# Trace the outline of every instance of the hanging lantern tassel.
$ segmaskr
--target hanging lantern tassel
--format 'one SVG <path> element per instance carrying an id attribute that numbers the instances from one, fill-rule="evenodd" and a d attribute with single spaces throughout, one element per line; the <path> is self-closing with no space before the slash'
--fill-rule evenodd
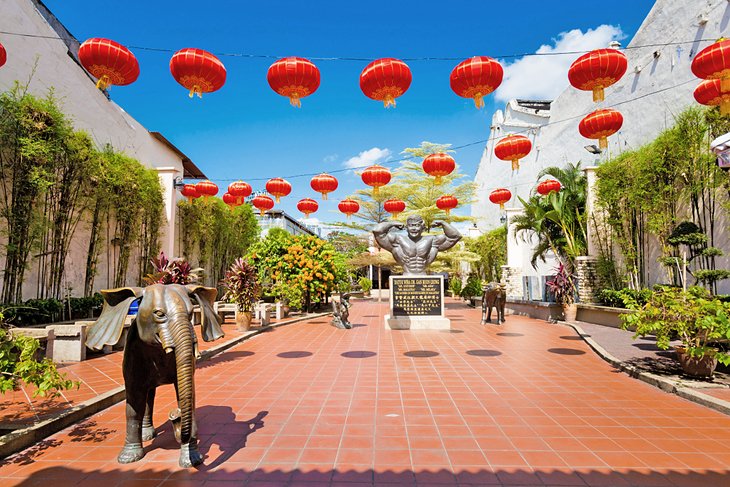
<path id="1" fill-rule="evenodd" d="M 724 77 L 722 78 L 721 79 L 721 91 L 723 94 L 726 93 L 730 93 L 730 77 Z"/>
<path id="2" fill-rule="evenodd" d="M 607 137 L 605 136 L 603 136 L 599 138 L 599 148 L 603 150 L 608 148 L 608 144 Z"/>
<path id="3" fill-rule="evenodd" d="M 101 76 L 98 80 L 96 84 L 96 88 L 101 90 L 105 90 L 110 86 L 111 82 L 110 77 L 106 74 Z"/>
<path id="4" fill-rule="evenodd" d="M 505 208 L 504 203 L 500 203 L 499 206 L 500 206 L 500 210 L 504 210 Z"/>
<path id="5" fill-rule="evenodd" d="M 600 102 L 604 101 L 604 87 L 600 85 L 599 86 L 595 86 L 592 90 L 593 94 L 593 102 Z"/>
<path id="6" fill-rule="evenodd" d="M 278 195 L 275 196 L 275 201 L 277 204 L 280 203 L 280 196 Z"/>
<path id="7" fill-rule="evenodd" d="M 374 186 L 373 189 L 373 195 L 374 197 L 378 197 L 380 193 L 379 192 L 379 186 Z"/>
<path id="8" fill-rule="evenodd" d="M 189 98 L 193 98 L 196 93 L 198 97 L 202 99 L 202 89 L 199 85 L 195 84 L 190 90 L 189 94 Z"/>
<path id="9" fill-rule="evenodd" d="M 442 176 L 438 175 L 439 176 L 435 176 L 435 181 L 434 181 L 436 185 L 441 185 L 442 183 Z"/>
<path id="10" fill-rule="evenodd" d="M 289 97 L 290 104 L 295 107 L 297 108 L 301 108 L 301 102 L 298 94 L 296 93 L 292 93 Z"/>
<path id="11" fill-rule="evenodd" d="M 445 210 L 444 208 L 445 213 L 446 213 L 447 218 L 450 217 L 450 208 L 446 208 Z"/>
<path id="12" fill-rule="evenodd" d="M 483 108 L 485 105 L 483 98 L 484 95 L 480 92 L 479 92 L 475 94 L 473 98 L 475 103 L 476 108 L 479 109 Z"/>
<path id="13" fill-rule="evenodd" d="M 511 160 L 512 170 L 514 171 L 519 170 L 519 159 L 517 158 L 515 158 Z"/>

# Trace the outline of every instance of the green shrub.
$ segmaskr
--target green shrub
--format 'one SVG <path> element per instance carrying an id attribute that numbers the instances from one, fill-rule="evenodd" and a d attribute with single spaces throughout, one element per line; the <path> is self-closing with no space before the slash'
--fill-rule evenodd
<path id="1" fill-rule="evenodd" d="M 452 292 L 454 296 L 456 296 L 460 295 L 463 286 L 461 281 L 462 280 L 455 276 L 451 280 L 449 284 L 450 289 Z"/>
<path id="2" fill-rule="evenodd" d="M 360 286 L 364 294 L 369 294 L 372 288 L 372 280 L 366 277 L 362 277 L 357 281 Z"/>
<path id="3" fill-rule="evenodd" d="M 17 388 L 24 384 L 35 385 L 33 396 L 49 396 L 53 397 L 59 395 L 59 391 L 79 387 L 79 382 L 68 380 L 65 375 L 59 373 L 54 363 L 48 358 L 37 359 L 36 355 L 40 345 L 37 339 L 12 333 L 12 330 L 6 330 L 1 322 L 0 323 L 0 394 Z"/>
<path id="4" fill-rule="evenodd" d="M 468 299 L 475 296 L 481 296 L 483 291 L 482 290 L 482 281 L 477 276 L 471 275 L 467 280 L 466 284 L 460 292 L 460 296 L 465 299 Z"/>
<path id="5" fill-rule="evenodd" d="M 620 290 L 604 289 L 598 292 L 598 298 L 600 303 L 606 306 L 620 308 L 628 308 L 642 306 L 650 300 L 653 292 L 649 289 L 634 290 L 634 289 L 625 288 Z"/>
<path id="6" fill-rule="evenodd" d="M 726 365 L 730 365 L 730 355 L 716 348 L 716 342 L 730 340 L 730 303 L 724 302 L 712 296 L 708 290 L 697 286 L 690 287 L 686 292 L 679 288 L 666 286 L 655 290 L 647 303 L 642 306 L 630 306 L 637 312 L 621 316 L 623 328 L 633 328 L 637 331 L 633 337 L 655 335 L 657 346 L 662 349 L 668 349 L 673 338 L 678 337 L 689 355 L 700 359 L 706 355 L 714 355 L 718 361 Z"/>

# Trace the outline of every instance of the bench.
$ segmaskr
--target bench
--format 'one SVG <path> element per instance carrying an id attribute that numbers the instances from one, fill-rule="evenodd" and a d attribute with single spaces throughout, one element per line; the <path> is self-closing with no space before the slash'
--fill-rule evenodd
<path id="1" fill-rule="evenodd" d="M 261 326 L 269 326 L 270 322 L 271 303 L 257 303 L 254 308 L 254 319 L 260 320 Z"/>
<path id="2" fill-rule="evenodd" d="M 80 321 L 73 324 L 59 325 L 48 325 L 46 329 L 53 333 L 55 337 L 52 355 L 53 362 L 80 362 L 86 359 L 86 339 L 87 327 L 94 323 L 93 321 Z"/>
<path id="3" fill-rule="evenodd" d="M 289 315 L 289 307 L 283 303 L 281 302 L 277 302 L 276 305 L 275 316 L 277 320 L 281 320 Z"/>
<path id="4" fill-rule="evenodd" d="M 230 314 L 234 315 L 234 320 L 237 309 L 237 305 L 234 303 L 227 303 L 216 301 L 214 304 L 214 311 L 220 318 L 222 323 L 225 322 L 225 314 Z"/>
<path id="5" fill-rule="evenodd" d="M 55 335 L 53 330 L 42 328 L 13 328 L 9 331 L 15 335 L 20 335 L 34 338 L 38 340 L 40 344 L 40 346 L 36 353 L 35 359 L 39 360 L 45 357 L 48 358 L 53 359 L 53 352 L 55 341 Z"/>

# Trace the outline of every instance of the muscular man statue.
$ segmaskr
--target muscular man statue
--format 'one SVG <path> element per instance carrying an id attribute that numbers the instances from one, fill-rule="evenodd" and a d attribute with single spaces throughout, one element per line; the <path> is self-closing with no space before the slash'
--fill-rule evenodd
<path id="1" fill-rule="evenodd" d="M 425 274 L 427 268 L 435 259 L 439 251 L 444 251 L 454 246 L 461 238 L 460 233 L 452 226 L 445 222 L 435 221 L 431 227 L 443 227 L 444 235 L 421 235 L 426 228 L 423 219 L 417 215 L 412 215 L 407 218 L 406 225 L 396 222 L 384 222 L 377 225 L 373 231 L 374 236 L 381 248 L 390 251 L 397 263 L 403 267 L 404 275 Z M 398 230 L 407 229 L 407 236 L 390 231 L 394 228 Z"/>

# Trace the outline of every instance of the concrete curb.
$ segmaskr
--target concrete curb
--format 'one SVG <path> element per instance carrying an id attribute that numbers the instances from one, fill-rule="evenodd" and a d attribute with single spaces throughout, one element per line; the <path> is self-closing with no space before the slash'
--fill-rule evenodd
<path id="1" fill-rule="evenodd" d="M 640 380 L 660 389 L 665 392 L 675 394 L 683 398 L 712 409 L 724 414 L 730 415 L 730 402 L 705 394 L 697 390 L 687 387 L 679 386 L 673 381 L 649 372 L 642 371 L 633 366 L 626 364 L 613 356 L 583 331 L 579 325 L 572 323 L 560 321 L 558 324 L 572 328 L 597 354 L 601 358 L 616 368 L 626 373 L 631 377 Z"/>
<path id="2" fill-rule="evenodd" d="M 26 428 L 20 429 L 6 435 L 0 439 L 0 460 L 25 449 L 53 434 L 69 426 L 103 410 L 125 400 L 125 388 L 121 386 L 83 402 L 50 418 Z M 332 314 L 328 312 L 309 315 L 295 318 L 250 331 L 202 352 L 198 363 L 208 361 L 217 355 L 255 336 L 266 332 L 271 329 L 313 319 L 319 318 Z"/>

